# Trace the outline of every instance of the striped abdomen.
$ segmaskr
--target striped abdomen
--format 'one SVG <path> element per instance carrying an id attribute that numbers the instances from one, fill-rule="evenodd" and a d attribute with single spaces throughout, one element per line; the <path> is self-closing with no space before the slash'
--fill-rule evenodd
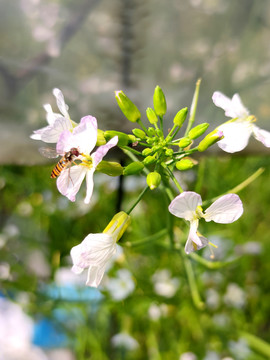
<path id="1" fill-rule="evenodd" d="M 65 157 L 65 156 L 61 158 L 59 162 L 58 162 L 54 168 L 51 173 L 51 178 L 55 178 L 59 176 L 62 171 L 63 170 L 67 167 L 70 162 L 71 161 L 68 161 Z"/>

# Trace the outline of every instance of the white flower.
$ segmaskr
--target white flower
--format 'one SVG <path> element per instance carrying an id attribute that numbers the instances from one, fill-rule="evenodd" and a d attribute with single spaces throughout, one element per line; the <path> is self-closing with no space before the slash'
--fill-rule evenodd
<path id="1" fill-rule="evenodd" d="M 252 135 L 266 147 L 270 147 L 270 132 L 262 129 L 254 125 L 255 117 L 250 115 L 248 109 L 245 108 L 241 101 L 240 96 L 236 94 L 230 99 L 222 93 L 218 91 L 213 93 L 212 99 L 215 105 L 222 108 L 225 112 L 225 115 L 233 119 L 218 127 L 219 130 L 223 132 L 224 138 L 217 143 L 220 148 L 225 151 L 231 153 L 237 152 L 243 150 L 247 146 L 250 136 Z"/>
<path id="2" fill-rule="evenodd" d="M 194 192 L 187 191 L 182 193 L 173 200 L 169 206 L 169 211 L 174 215 L 190 222 L 190 229 L 187 242 L 186 241 L 185 252 L 188 254 L 193 251 L 198 250 L 204 247 L 208 244 L 208 240 L 197 231 L 200 218 L 204 218 L 206 222 L 212 221 L 225 224 L 234 222 L 242 215 L 243 211 L 242 203 L 238 195 L 234 194 L 228 194 L 221 197 L 217 200 L 203 213 L 201 206 L 202 204 L 202 200 L 200 195 Z"/>
<path id="3" fill-rule="evenodd" d="M 229 348 L 232 353 L 237 359 L 242 360 L 247 359 L 251 353 L 251 351 L 246 340 L 242 338 L 241 338 L 237 341 L 230 341 L 229 344 Z"/>
<path id="4" fill-rule="evenodd" d="M 87 193 L 84 201 L 87 205 L 89 203 L 92 195 L 94 183 L 93 180 L 93 175 L 98 164 L 102 161 L 103 157 L 107 154 L 108 150 L 116 145 L 118 141 L 118 136 L 113 137 L 107 144 L 98 147 L 96 151 L 90 155 L 90 153 L 96 145 L 97 139 L 97 122 L 95 118 L 91 116 L 86 116 L 81 119 L 80 124 L 76 127 L 72 133 L 68 130 L 63 131 L 60 136 L 56 146 L 57 153 L 63 155 L 71 149 L 75 148 L 79 150 L 81 163 L 70 168 L 63 170 L 57 180 L 57 187 L 59 191 L 71 201 L 75 201 L 76 195 L 79 190 L 83 180 L 86 176 Z"/>
<path id="5" fill-rule="evenodd" d="M 197 360 L 197 356 L 194 353 L 190 352 L 186 352 L 184 353 L 180 356 L 179 360 Z"/>
<path id="6" fill-rule="evenodd" d="M 126 298 L 133 292 L 135 288 L 135 284 L 131 274 L 127 269 L 121 269 L 117 271 L 117 277 L 115 278 L 110 278 L 108 282 L 105 286 L 106 290 L 108 290 L 113 300 L 119 301 L 122 300 Z"/>
<path id="7" fill-rule="evenodd" d="M 159 270 L 155 272 L 156 273 L 152 276 L 152 280 L 154 284 L 154 289 L 156 293 L 157 294 L 165 297 L 170 298 L 174 296 L 179 287 L 180 282 L 178 278 L 172 278 L 171 275 L 170 271 L 166 269 L 162 269 L 164 270 Z"/>
<path id="8" fill-rule="evenodd" d="M 72 131 L 73 127 L 77 124 L 71 120 L 68 111 L 68 107 L 65 103 L 64 97 L 62 93 L 58 88 L 53 89 L 53 93 L 56 98 L 57 105 L 60 113 L 54 113 L 50 104 L 44 104 L 44 108 L 47 113 L 46 118 L 49 126 L 33 131 L 35 132 L 30 137 L 35 140 L 41 140 L 47 143 L 56 143 L 58 140 L 61 133 L 65 130 Z"/>
<path id="9" fill-rule="evenodd" d="M 231 283 L 227 286 L 226 293 L 224 296 L 224 302 L 229 306 L 234 307 L 240 309 L 244 307 L 246 302 L 246 293 L 235 283 Z"/>
<path id="10" fill-rule="evenodd" d="M 98 287 L 103 277 L 107 264 L 116 251 L 116 243 L 120 238 L 130 222 L 130 218 L 125 212 L 117 213 L 106 228 L 103 233 L 94 234 L 90 234 L 78 245 L 71 249 L 71 256 L 73 263 L 72 271 L 77 274 L 81 274 L 84 269 L 88 269 L 88 273 L 86 285 L 96 287 Z"/>
<path id="11" fill-rule="evenodd" d="M 136 339 L 135 339 L 131 336 L 128 334 L 124 332 L 114 335 L 111 339 L 112 345 L 117 348 L 124 348 L 127 350 L 131 350 L 129 351 L 136 350 L 139 346 L 139 344 Z"/>

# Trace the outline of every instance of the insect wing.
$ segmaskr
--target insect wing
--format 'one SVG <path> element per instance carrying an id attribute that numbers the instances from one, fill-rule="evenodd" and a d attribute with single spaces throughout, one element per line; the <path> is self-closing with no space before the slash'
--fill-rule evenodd
<path id="1" fill-rule="evenodd" d="M 47 158 L 58 158 L 56 157 L 60 156 L 56 151 L 55 149 L 47 147 L 42 147 L 38 149 L 41 154 L 42 155 Z"/>

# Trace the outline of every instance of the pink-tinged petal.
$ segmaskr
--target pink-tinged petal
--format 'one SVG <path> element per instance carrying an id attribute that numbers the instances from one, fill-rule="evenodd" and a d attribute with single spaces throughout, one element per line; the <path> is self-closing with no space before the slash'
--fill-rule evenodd
<path id="1" fill-rule="evenodd" d="M 194 213 L 196 212 L 197 205 L 198 206 L 202 205 L 202 200 L 200 195 L 194 192 L 185 191 L 174 199 L 169 206 L 169 212 L 178 217 L 183 218 L 188 221 L 192 221 L 194 217 Z"/>
<path id="2" fill-rule="evenodd" d="M 58 88 L 54 88 L 56 89 L 53 89 L 53 93 L 56 98 L 57 105 L 61 113 L 68 119 L 70 118 L 68 112 L 68 107 L 65 102 L 63 94 Z"/>
<path id="3" fill-rule="evenodd" d="M 208 245 L 208 239 L 204 237 L 200 234 L 197 231 L 198 223 L 194 223 L 196 222 L 192 223 L 191 224 L 190 230 L 189 234 L 188 239 L 185 246 L 185 251 L 188 255 L 191 252 L 199 250 Z"/>
<path id="4" fill-rule="evenodd" d="M 243 104 L 239 95 L 240 94 L 234 94 L 232 100 L 232 107 L 234 111 L 235 114 L 234 117 L 238 117 L 240 119 L 245 119 L 249 116 L 249 112 L 247 108 L 245 108 Z"/>
<path id="5" fill-rule="evenodd" d="M 258 127 L 254 125 L 253 126 L 253 134 L 256 139 L 261 142 L 264 146 L 269 147 L 270 147 L 270 132 L 265 130 L 261 129 Z"/>
<path id="6" fill-rule="evenodd" d="M 69 200 L 74 202 L 76 198 L 76 195 L 79 190 L 83 180 L 87 172 L 87 168 L 86 167 L 77 165 L 78 166 L 73 166 L 70 168 L 63 170 L 57 180 L 57 187 L 60 193 L 68 198 Z"/>
<path id="7" fill-rule="evenodd" d="M 88 270 L 88 272 L 86 284 L 87 286 L 96 287 L 96 288 L 99 286 L 102 279 L 104 275 L 106 268 L 106 263 L 105 265 L 101 267 L 99 266 L 90 266 Z"/>
<path id="8" fill-rule="evenodd" d="M 93 117 L 89 115 L 82 118 L 79 125 L 74 128 L 72 135 L 72 139 L 70 144 L 72 148 L 73 147 L 78 148 L 78 149 L 81 153 L 88 154 L 92 151 L 96 144 L 97 140 L 97 123 L 96 118 Z"/>
<path id="9" fill-rule="evenodd" d="M 57 142 L 56 149 L 57 153 L 63 155 L 67 152 L 73 147 L 72 144 L 72 133 L 68 130 L 64 130 L 60 135 L 58 140 Z"/>
<path id="10" fill-rule="evenodd" d="M 228 122 L 218 127 L 218 130 L 222 131 L 224 135 L 223 139 L 217 142 L 217 144 L 222 150 L 226 152 L 231 153 L 237 152 L 243 150 L 247 146 L 250 136 L 252 132 L 252 126 L 250 122 L 240 121 L 236 121 L 232 122 Z"/>
<path id="11" fill-rule="evenodd" d="M 66 130 L 70 130 L 71 128 L 71 124 L 69 120 L 63 117 L 60 117 L 55 121 L 53 125 L 48 126 L 42 129 L 41 138 L 42 141 L 49 143 L 56 143 L 58 140 L 61 133 Z"/>
<path id="12" fill-rule="evenodd" d="M 243 213 L 243 205 L 238 195 L 234 194 L 228 194 L 221 197 L 217 200 L 207 209 L 206 209 L 204 217 L 207 222 L 212 221 L 225 224 L 235 222 Z"/>
<path id="13" fill-rule="evenodd" d="M 86 178 L 86 198 L 85 196 L 84 202 L 85 204 L 89 204 L 92 196 L 93 190 L 94 185 L 93 176 L 95 169 L 94 167 L 87 171 Z"/>
<path id="14" fill-rule="evenodd" d="M 118 136 L 114 136 L 109 142 L 104 145 L 98 147 L 97 151 L 91 155 L 93 162 L 93 166 L 95 167 L 101 162 L 103 158 L 111 148 L 117 145 L 118 141 Z"/>

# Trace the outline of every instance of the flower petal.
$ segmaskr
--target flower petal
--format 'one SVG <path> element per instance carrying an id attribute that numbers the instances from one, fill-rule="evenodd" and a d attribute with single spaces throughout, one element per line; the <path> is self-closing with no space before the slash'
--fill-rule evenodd
<path id="1" fill-rule="evenodd" d="M 61 117 L 62 117 L 62 115 L 58 113 L 54 113 L 50 104 L 44 104 L 43 107 L 45 110 L 47 114 L 46 113 L 46 118 L 49 125 L 53 125 L 53 124 L 55 121 L 57 119 Z"/>
<path id="2" fill-rule="evenodd" d="M 78 165 L 76 166 L 72 166 L 71 168 L 63 170 L 57 180 L 57 187 L 60 193 L 68 198 L 69 200 L 74 202 L 76 198 L 76 195 L 87 172 L 87 168 L 83 166 Z"/>
<path id="3" fill-rule="evenodd" d="M 91 169 L 87 171 L 86 178 L 86 185 L 87 189 L 86 192 L 86 196 L 84 200 L 85 205 L 86 204 L 89 204 L 92 196 L 93 190 L 94 185 L 93 176 L 95 169 L 93 166 Z"/>
<path id="4" fill-rule="evenodd" d="M 228 194 L 221 197 L 212 204 L 205 212 L 204 218 L 206 222 L 212 221 L 225 224 L 235 222 L 243 213 L 243 205 L 238 195 L 234 194 Z"/>
<path id="5" fill-rule="evenodd" d="M 48 143 L 56 143 L 58 140 L 61 133 L 66 130 L 70 130 L 71 128 L 71 124 L 69 120 L 63 117 L 61 117 L 56 120 L 53 124 L 43 128 L 44 129 L 37 130 L 41 135 L 41 140 Z"/>
<path id="6" fill-rule="evenodd" d="M 53 91 L 53 93 L 56 98 L 57 105 L 61 113 L 68 119 L 70 119 L 70 117 L 68 113 L 68 107 L 65 102 L 63 94 L 58 88 L 54 88 Z"/>
<path id="7" fill-rule="evenodd" d="M 249 112 L 247 108 L 245 108 L 243 104 L 239 95 L 240 94 L 234 94 L 232 98 L 232 107 L 234 110 L 235 114 L 236 115 L 232 117 L 237 117 L 240 119 L 245 119 L 249 116 Z"/>
<path id="8" fill-rule="evenodd" d="M 202 200 L 200 195 L 194 192 L 186 191 L 179 195 L 173 200 L 169 206 L 169 212 L 173 214 L 173 215 L 184 219 L 189 221 L 193 220 L 194 214 L 196 210 L 197 206 L 203 205 L 202 204 Z"/>
<path id="9" fill-rule="evenodd" d="M 252 126 L 249 122 L 239 121 L 235 121 L 233 122 L 228 122 L 218 127 L 218 130 L 222 131 L 224 135 L 223 139 L 217 142 L 218 146 L 223 150 L 229 153 L 237 152 L 243 150 L 247 146 L 250 136 L 252 132 Z"/>
<path id="10" fill-rule="evenodd" d="M 222 108 L 225 112 L 225 116 L 227 116 L 232 118 L 236 118 L 244 119 L 249 115 L 249 111 L 245 108 L 241 101 L 240 96 L 237 94 L 234 95 L 232 99 L 229 98 L 222 93 L 218 91 L 217 91 L 213 93 L 212 99 L 213 101 L 216 106 Z"/>
<path id="11" fill-rule="evenodd" d="M 253 126 L 253 134 L 256 139 L 261 142 L 264 146 L 269 147 L 270 147 L 270 132 L 269 132 L 265 130 L 261 129 L 258 127 L 254 125 Z"/>
<path id="12" fill-rule="evenodd" d="M 197 231 L 197 224 L 193 223 L 191 225 L 189 234 L 188 239 L 185 246 L 185 251 L 188 255 L 191 252 L 199 250 L 207 245 L 208 245 L 208 239 L 204 237 L 200 234 Z"/>
<path id="13" fill-rule="evenodd" d="M 98 147 L 97 151 L 92 154 L 93 165 L 96 167 L 102 160 L 103 158 L 111 148 L 117 145 L 118 141 L 118 136 L 114 136 L 109 142 L 104 145 Z"/>
<path id="14" fill-rule="evenodd" d="M 98 287 L 104 275 L 106 268 L 106 264 L 103 266 L 90 266 L 88 270 L 88 274 L 86 284 L 87 286 Z"/>

